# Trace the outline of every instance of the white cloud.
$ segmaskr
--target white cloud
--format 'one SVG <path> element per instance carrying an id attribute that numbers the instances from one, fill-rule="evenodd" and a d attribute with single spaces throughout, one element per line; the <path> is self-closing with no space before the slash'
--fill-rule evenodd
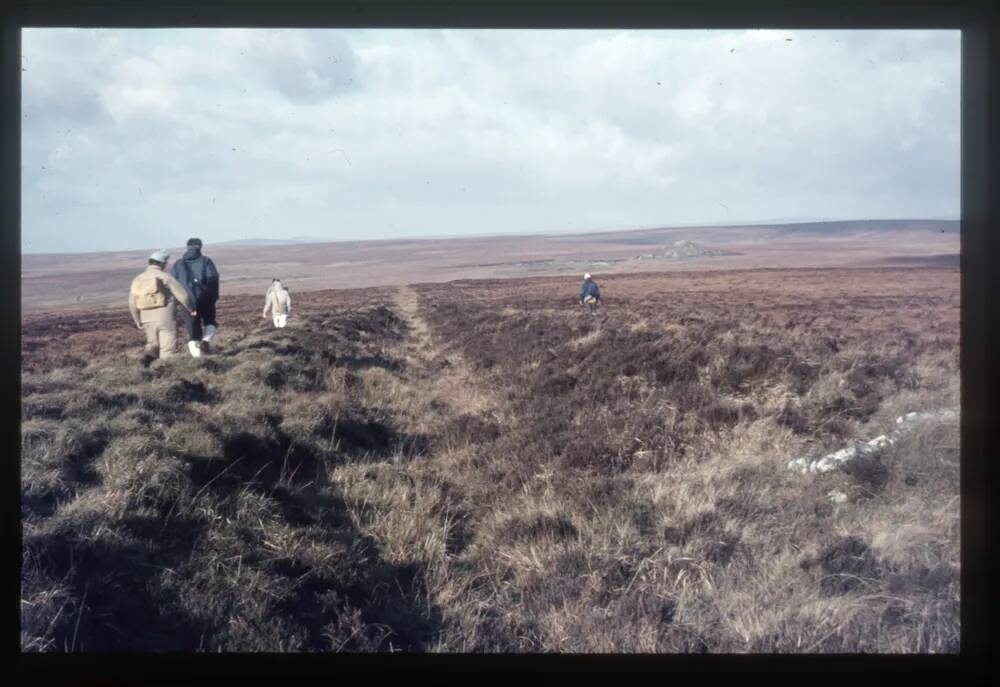
<path id="1" fill-rule="evenodd" d="M 136 58 L 128 58 L 113 68 L 111 77 L 105 85 L 99 89 L 101 103 L 118 125 L 133 117 L 166 116 L 173 110 L 177 99 L 175 74 L 170 71 L 172 65 L 148 59 Z"/>

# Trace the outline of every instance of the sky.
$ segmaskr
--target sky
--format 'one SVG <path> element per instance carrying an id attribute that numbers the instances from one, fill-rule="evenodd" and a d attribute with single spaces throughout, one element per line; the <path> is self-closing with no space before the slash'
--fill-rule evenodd
<path id="1" fill-rule="evenodd" d="M 210 244 L 247 238 L 351 240 L 581 231 L 684 225 L 879 218 L 957 218 L 959 214 L 960 32 L 919 30 L 485 30 L 73 29 L 31 28 L 22 32 L 22 253 L 107 251 L 179 246 L 193 235 Z"/>

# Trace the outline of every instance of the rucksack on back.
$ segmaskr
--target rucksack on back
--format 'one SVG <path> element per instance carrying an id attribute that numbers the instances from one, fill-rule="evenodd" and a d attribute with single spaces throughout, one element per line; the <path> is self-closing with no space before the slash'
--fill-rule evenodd
<path id="1" fill-rule="evenodd" d="M 199 276 L 195 276 L 189 261 L 182 259 L 177 263 L 181 266 L 188 278 L 184 281 L 189 290 L 194 301 L 199 302 L 208 289 L 207 283 L 207 261 L 203 256 L 199 256 L 198 260 L 200 264 Z M 175 274 L 176 277 L 180 278 L 180 274 Z"/>
<path id="2" fill-rule="evenodd" d="M 139 311 L 165 307 L 167 303 L 167 295 L 164 291 L 160 281 L 153 274 L 142 274 L 134 279 L 131 286 L 131 291 L 136 300 L 136 305 Z"/>
<path id="3" fill-rule="evenodd" d="M 287 290 L 281 290 L 274 293 L 274 298 L 275 308 L 279 308 L 282 313 L 287 313 L 289 309 L 289 296 Z"/>

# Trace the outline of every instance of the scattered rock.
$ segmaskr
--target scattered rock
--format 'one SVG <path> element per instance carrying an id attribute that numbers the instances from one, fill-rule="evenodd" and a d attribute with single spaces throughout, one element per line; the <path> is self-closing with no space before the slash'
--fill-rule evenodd
<path id="1" fill-rule="evenodd" d="M 836 490 L 831 490 L 827 495 L 830 500 L 834 503 L 840 504 L 847 501 L 847 495 L 843 492 Z"/>
<path id="2" fill-rule="evenodd" d="M 887 435 L 881 435 L 869 441 L 845 448 L 819 458 L 801 457 L 788 462 L 787 467 L 805 473 L 825 473 L 842 466 L 846 463 L 859 457 L 876 458 L 887 448 L 896 443 L 902 434 L 909 431 L 922 422 L 931 419 L 945 420 L 959 417 L 959 409 L 949 408 L 931 412 L 912 412 L 897 418 L 895 429 Z"/>
<path id="3" fill-rule="evenodd" d="M 710 248 L 698 243 L 686 240 L 678 240 L 671 246 L 664 247 L 654 252 L 635 256 L 633 260 L 664 259 L 679 259 L 701 257 L 709 257 L 731 255 L 739 255 L 736 253 L 720 249 Z"/>

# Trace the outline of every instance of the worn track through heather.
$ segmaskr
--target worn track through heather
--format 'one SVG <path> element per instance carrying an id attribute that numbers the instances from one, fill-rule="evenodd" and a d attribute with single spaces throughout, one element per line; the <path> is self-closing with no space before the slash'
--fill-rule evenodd
<path id="1" fill-rule="evenodd" d="M 420 313 L 420 295 L 408 285 L 398 289 L 395 295 L 395 302 L 399 315 L 408 325 L 410 334 L 401 352 L 416 374 L 408 381 L 414 385 L 413 392 L 449 405 L 452 409 L 446 412 L 449 417 L 464 413 L 479 413 L 497 420 L 503 419 L 507 411 L 493 394 L 474 382 L 474 377 L 465 358 L 460 352 L 447 350 L 435 342 L 428 324 Z"/>

